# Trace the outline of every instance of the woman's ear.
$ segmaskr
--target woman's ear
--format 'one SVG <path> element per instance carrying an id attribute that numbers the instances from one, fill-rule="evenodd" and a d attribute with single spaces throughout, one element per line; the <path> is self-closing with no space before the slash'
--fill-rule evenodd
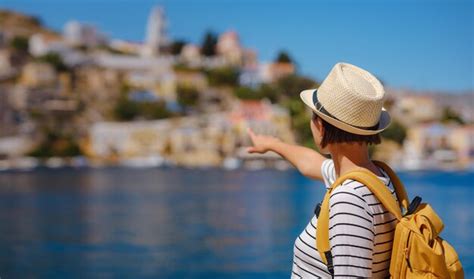
<path id="1" fill-rule="evenodd" d="M 316 119 L 317 123 L 316 127 L 317 127 L 319 134 L 320 132 L 321 137 L 325 136 L 324 135 L 324 133 L 323 120 L 319 117 Z"/>

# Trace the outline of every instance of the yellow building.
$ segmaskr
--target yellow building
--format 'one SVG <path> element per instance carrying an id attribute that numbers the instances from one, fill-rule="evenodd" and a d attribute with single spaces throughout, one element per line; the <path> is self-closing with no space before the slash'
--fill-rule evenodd
<path id="1" fill-rule="evenodd" d="M 410 126 L 418 124 L 435 120 L 439 118 L 440 110 L 434 99 L 428 96 L 413 96 L 405 96 L 397 100 L 392 110 L 393 115 L 403 124 L 406 126 Z"/>
<path id="2" fill-rule="evenodd" d="M 466 168 L 474 163 L 474 125 L 465 126 L 459 125 L 445 125 L 437 123 L 433 124 L 422 124 L 409 128 L 407 138 L 404 145 L 404 162 L 408 168 L 442 168 L 447 167 L 460 168 Z"/>
<path id="3" fill-rule="evenodd" d="M 57 75 L 55 69 L 51 65 L 46 63 L 42 63 L 32 62 L 24 66 L 21 77 L 21 84 L 30 87 L 52 86 L 57 80 Z"/>

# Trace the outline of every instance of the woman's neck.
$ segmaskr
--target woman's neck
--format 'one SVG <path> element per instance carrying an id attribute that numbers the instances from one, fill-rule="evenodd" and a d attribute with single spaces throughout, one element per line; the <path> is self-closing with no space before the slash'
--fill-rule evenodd
<path id="1" fill-rule="evenodd" d="M 381 174 L 377 167 L 374 165 L 369 156 L 367 144 L 363 144 L 353 143 L 350 144 L 346 143 L 340 144 L 334 144 L 328 148 L 335 165 L 336 176 L 338 177 L 348 172 L 357 168 L 365 168 L 373 172 L 377 175 L 381 175 Z"/>

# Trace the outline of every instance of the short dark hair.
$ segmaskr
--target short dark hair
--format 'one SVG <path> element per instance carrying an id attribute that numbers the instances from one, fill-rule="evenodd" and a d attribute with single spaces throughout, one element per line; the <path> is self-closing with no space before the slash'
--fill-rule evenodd
<path id="1" fill-rule="evenodd" d="M 319 117 L 320 118 L 324 129 L 324 131 L 320 145 L 322 149 L 329 144 L 336 143 L 345 143 L 354 142 L 372 144 L 381 144 L 381 139 L 380 134 L 370 135 L 359 135 L 344 131 L 334 126 L 327 122 L 323 119 L 318 116 L 315 112 L 312 112 L 312 121 L 316 121 Z"/>

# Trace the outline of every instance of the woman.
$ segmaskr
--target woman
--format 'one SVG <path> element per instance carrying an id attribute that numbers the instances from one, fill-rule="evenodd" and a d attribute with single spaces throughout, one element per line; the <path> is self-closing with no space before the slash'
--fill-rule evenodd
<path id="1" fill-rule="evenodd" d="M 313 111 L 310 127 L 316 145 L 322 154 L 330 155 L 331 159 L 327 159 L 317 152 L 309 148 L 287 144 L 273 137 L 262 135 L 257 135 L 249 128 L 249 134 L 254 145 L 247 150 L 252 153 L 264 153 L 271 150 L 278 153 L 294 165 L 301 173 L 310 178 L 323 180 L 327 189 L 340 176 L 357 168 L 364 168 L 374 173 L 390 190 L 395 199 L 397 199 L 393 186 L 387 174 L 369 159 L 368 145 L 381 143 L 379 133 L 390 125 L 390 117 L 383 107 L 385 93 L 382 85 L 372 74 L 358 67 L 345 63 L 337 63 L 317 90 L 306 90 L 300 93 L 301 100 Z M 353 180 L 346 180 L 341 186 L 336 188 L 331 195 L 329 203 L 330 212 L 329 233 L 332 260 L 334 268 L 332 274 L 321 260 L 315 241 L 317 224 L 317 217 L 316 213 L 296 240 L 294 246 L 292 278 L 335 277 L 360 277 L 381 278 L 389 276 L 389 268 L 394 229 L 396 220 L 365 185 Z"/>

